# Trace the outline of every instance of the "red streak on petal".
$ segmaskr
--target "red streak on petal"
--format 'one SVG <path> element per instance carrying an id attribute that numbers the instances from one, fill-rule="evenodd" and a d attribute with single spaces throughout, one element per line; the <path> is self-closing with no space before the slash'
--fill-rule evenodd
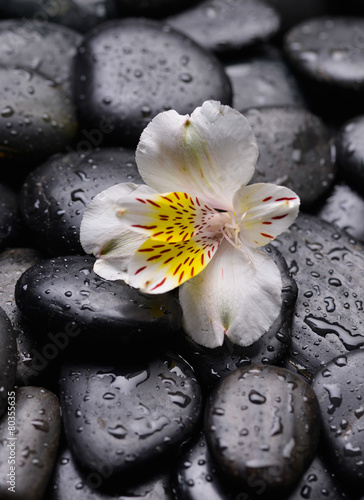
<path id="1" fill-rule="evenodd" d="M 172 239 L 173 236 L 169 236 L 166 240 L 167 242 L 171 239 Z"/>
<path id="2" fill-rule="evenodd" d="M 169 248 L 164 250 L 163 250 L 160 252 L 161 254 L 166 253 L 171 251 L 171 249 Z"/>
<path id="3" fill-rule="evenodd" d="M 147 259 L 147 262 L 150 261 L 156 260 L 157 259 L 163 256 L 161 255 L 154 255 Z"/>
<path id="4" fill-rule="evenodd" d="M 182 239 L 182 241 L 185 241 L 187 238 L 188 236 L 187 232 Z"/>
<path id="5" fill-rule="evenodd" d="M 184 193 L 185 198 L 188 199 L 188 197 L 187 193 Z"/>
<path id="6" fill-rule="evenodd" d="M 139 249 L 138 252 L 150 252 L 155 250 L 152 248 L 146 248 L 144 249 Z"/>
<path id="7" fill-rule="evenodd" d="M 138 201 L 142 203 L 146 204 L 146 201 L 142 199 L 138 198 L 136 198 L 136 201 Z"/>
<path id="8" fill-rule="evenodd" d="M 201 264 L 204 265 L 204 255 L 202 252 L 201 259 Z"/>
<path id="9" fill-rule="evenodd" d="M 275 200 L 276 202 L 283 201 L 289 201 L 297 199 L 297 197 L 282 197 L 284 198 L 280 198 Z"/>
<path id="10" fill-rule="evenodd" d="M 146 266 L 140 268 L 135 272 L 135 276 L 136 275 L 148 267 Z"/>
<path id="11" fill-rule="evenodd" d="M 182 255 L 183 253 L 183 251 L 182 251 L 178 253 L 177 256 L 178 257 Z"/>
<path id="12" fill-rule="evenodd" d="M 157 207 L 160 208 L 160 205 L 153 201 L 149 199 L 146 199 L 146 201 L 152 205 Z"/>
<path id="13" fill-rule="evenodd" d="M 184 272 L 183 270 L 182 273 L 180 275 L 179 280 L 179 284 L 180 284 L 183 278 Z"/>
<path id="14" fill-rule="evenodd" d="M 170 202 L 171 204 L 172 202 L 173 201 L 169 198 L 165 196 L 162 196 L 162 198 Z"/>
<path id="15" fill-rule="evenodd" d="M 151 236 L 154 237 L 155 237 L 159 235 L 164 233 L 164 231 L 160 231 L 160 232 L 155 233 Z"/>
<path id="16" fill-rule="evenodd" d="M 285 218 L 285 217 L 289 215 L 287 214 L 282 215 L 273 217 L 272 218 L 272 219 L 277 220 Z"/>
<path id="17" fill-rule="evenodd" d="M 190 272 L 192 278 L 194 275 L 194 267 L 191 268 L 191 274 Z"/>
<path id="18" fill-rule="evenodd" d="M 189 258 L 188 256 L 186 260 L 185 258 L 185 261 L 183 263 L 184 266 L 189 260 Z"/>
<path id="19" fill-rule="evenodd" d="M 211 259 L 211 254 L 209 249 L 208 254 L 208 258 Z"/>
<path id="20" fill-rule="evenodd" d="M 269 197 L 268 197 L 262 200 L 264 202 L 266 202 L 272 199 L 272 196 L 271 196 Z"/>
<path id="21" fill-rule="evenodd" d="M 161 248 L 165 246 L 164 244 L 160 244 L 156 245 L 153 245 L 153 248 Z"/>
<path id="22" fill-rule="evenodd" d="M 154 229 L 158 227 L 157 225 L 133 225 L 130 227 L 135 227 L 149 230 L 150 229 Z"/>
<path id="23" fill-rule="evenodd" d="M 173 193 L 178 200 L 180 199 L 180 198 L 176 192 Z"/>
<path id="24" fill-rule="evenodd" d="M 150 290 L 154 290 L 159 287 L 163 285 L 165 282 L 167 278 L 165 277 L 163 280 Z"/>
<path id="25" fill-rule="evenodd" d="M 174 277 L 175 273 L 176 275 L 179 270 L 182 264 L 179 264 L 175 270 L 173 274 Z"/>
<path id="26" fill-rule="evenodd" d="M 272 223 L 273 222 L 265 221 L 263 222 L 262 223 L 262 224 L 267 225 L 271 225 Z"/>
<path id="27" fill-rule="evenodd" d="M 173 257 L 170 258 L 165 261 L 164 260 L 164 264 L 166 264 L 173 260 L 175 258 Z"/>
<path id="28" fill-rule="evenodd" d="M 259 233 L 263 236 L 271 239 L 273 239 L 275 238 L 271 235 L 264 233 Z"/>
<path id="29" fill-rule="evenodd" d="M 200 205 L 200 203 L 198 198 L 196 196 L 196 201 L 198 205 L 199 207 Z"/>

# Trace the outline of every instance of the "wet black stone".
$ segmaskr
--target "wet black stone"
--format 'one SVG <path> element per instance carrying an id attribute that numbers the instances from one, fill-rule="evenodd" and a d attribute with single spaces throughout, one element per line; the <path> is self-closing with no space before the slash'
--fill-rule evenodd
<path id="1" fill-rule="evenodd" d="M 78 362 L 69 362 L 62 368 L 60 382 L 62 412 L 67 440 L 73 455 L 83 469 L 101 474 L 107 479 L 116 478 L 119 483 L 125 485 L 135 477 L 141 480 L 150 466 L 168 455 L 169 459 L 178 454 L 180 445 L 191 437 L 199 418 L 201 407 L 201 398 L 199 386 L 190 367 L 179 356 L 167 355 L 144 358 L 138 354 L 133 361 L 129 352 L 113 352 L 102 355 L 96 353 L 93 359 L 88 355 Z"/>
<path id="2" fill-rule="evenodd" d="M 18 203 L 17 194 L 9 187 L 3 184 L 0 184 L 0 247 L 1 249 L 14 244 L 20 239 L 22 229 L 22 225 L 18 209 Z"/>
<path id="3" fill-rule="evenodd" d="M 279 17 L 273 8 L 258 0 L 206 0 L 195 7 L 167 19 L 168 24 L 186 34 L 202 46 L 217 53 L 223 53 L 241 50 L 266 40 L 270 38 L 278 32 L 280 22 Z"/>
<path id="4" fill-rule="evenodd" d="M 37 326 L 33 329 L 23 316 L 21 312 L 16 305 L 14 296 L 15 286 L 17 281 L 25 270 L 41 260 L 42 256 L 39 252 L 33 249 L 25 248 L 16 248 L 3 251 L 0 255 L 0 307 L 4 310 L 8 317 L 16 334 L 17 350 L 18 354 L 17 359 L 17 370 L 16 381 L 17 385 L 27 385 L 34 382 L 39 374 L 39 371 L 35 369 L 34 364 L 35 354 L 40 351 L 40 346 L 36 336 Z"/>
<path id="5" fill-rule="evenodd" d="M 293 311 L 297 294 L 297 285 L 289 273 L 287 265 L 279 252 L 273 247 L 268 246 L 264 249 L 275 261 L 281 273 L 282 283 L 282 300 L 281 312 L 271 327 L 260 339 L 250 346 L 242 347 L 232 343 L 227 338 L 221 347 L 210 349 L 197 344 L 190 337 L 185 336 L 179 350 L 193 367 L 204 391 L 210 391 L 219 380 L 238 368 L 259 363 L 268 364 L 277 364 L 282 358 L 289 346 Z"/>
<path id="6" fill-rule="evenodd" d="M 286 360 L 286 367 L 296 371 L 309 380 L 326 363 L 341 354 L 345 354 L 364 345 L 363 319 L 364 247 L 353 239 L 344 231 L 313 216 L 300 214 L 289 230 L 276 238 L 274 244 L 281 251 L 298 286 L 298 293 L 292 327 L 292 337 Z"/>
<path id="7" fill-rule="evenodd" d="M 29 386 L 18 388 L 14 391 L 15 401 L 15 434 L 16 440 L 8 441 L 9 435 L 7 414 L 0 423 L 0 497 L 4 500 L 8 500 L 13 498 L 25 500 L 33 500 L 42 498 L 51 474 L 57 451 L 60 436 L 61 424 L 60 408 L 58 398 L 51 392 L 41 388 Z M 8 490 L 9 486 L 7 480 L 11 465 L 15 468 L 15 493 Z M 15 465 L 7 463 L 10 456 L 10 442 L 15 448 Z M 13 400 L 8 400 L 13 404 Z"/>
<path id="8" fill-rule="evenodd" d="M 281 28 L 284 33 L 290 28 L 296 25 L 303 20 L 324 15 L 330 12 L 330 8 L 332 5 L 332 0 L 306 0 L 298 3 L 297 0 L 265 0 L 265 2 L 275 8 L 279 14 L 281 19 Z"/>
<path id="9" fill-rule="evenodd" d="M 26 20 L 0 20 L 0 61 L 3 66 L 21 67 L 31 71 L 35 70 L 62 87 L 67 94 L 71 96 L 73 75 L 72 60 L 83 37 L 77 32 L 53 23 L 39 26 Z"/>
<path id="10" fill-rule="evenodd" d="M 232 481 L 253 488 L 259 484 L 265 494 L 274 491 L 283 491 L 296 484 L 314 456 L 319 434 L 319 412 L 317 400 L 313 389 L 297 375 L 282 368 L 272 366 L 256 365 L 252 367 L 238 369 L 220 382 L 209 398 L 206 409 L 205 422 L 206 439 L 211 453 L 222 472 Z"/>
<path id="11" fill-rule="evenodd" d="M 2 83 L 0 90 L 0 155 L 10 158 L 15 158 L 19 155 L 41 155 L 46 156 L 61 150 L 73 139 L 77 130 L 77 124 L 74 107 L 70 100 L 62 89 L 56 86 L 45 77 L 33 71 L 9 68 L 0 68 L 0 79 Z"/>
<path id="12" fill-rule="evenodd" d="M 171 108 L 182 114 L 190 113 L 205 100 L 216 99 L 227 105 L 231 103 L 231 89 L 229 80 L 221 64 L 210 52 L 205 50 L 183 35 L 157 21 L 130 18 L 112 21 L 92 30 L 86 37 L 78 52 L 76 59 L 76 73 L 75 98 L 82 121 L 97 129 L 107 128 L 106 139 L 118 145 L 136 146 L 143 129 L 158 113 Z"/>
<path id="13" fill-rule="evenodd" d="M 65 255 L 84 252 L 79 239 L 79 231 L 82 218 L 87 206 L 95 195 L 113 185 L 123 182 L 143 183 L 136 166 L 134 151 L 114 148 L 95 150 L 90 153 L 81 155 L 76 153 L 53 157 L 49 159 L 43 164 L 29 174 L 22 188 L 19 200 L 21 213 L 30 233 L 41 248 L 52 255 Z"/>
<path id="14" fill-rule="evenodd" d="M 303 106 L 304 100 L 296 80 L 283 60 L 279 52 L 272 49 L 266 49 L 256 55 L 244 58 L 236 59 L 225 66 L 225 70 L 231 81 L 233 92 L 233 101 L 232 106 L 239 111 L 242 112 L 251 107 L 292 105 Z"/>
<path id="15" fill-rule="evenodd" d="M 327 222 L 332 223 L 348 232 L 352 236 L 360 241 L 364 242 L 364 227 L 363 223 L 364 217 L 364 198 L 358 193 L 346 184 L 342 182 L 334 186 L 333 190 L 322 207 L 318 210 L 316 215 L 323 220 Z"/>
<path id="16" fill-rule="evenodd" d="M 307 94 L 314 109 L 337 120 L 337 116 L 350 118 L 364 111 L 363 101 L 364 89 L 364 54 L 362 48 L 362 34 L 364 30 L 364 19 L 359 17 L 322 17 L 308 20 L 300 24 L 287 33 L 284 44 L 285 53 L 293 67 L 306 85 Z M 340 101 L 346 105 L 334 105 Z"/>
<path id="17" fill-rule="evenodd" d="M 180 327 L 181 314 L 179 303 L 171 293 L 156 295 L 146 295 L 130 287 L 122 281 L 107 281 L 95 274 L 92 269 L 95 259 L 89 256 L 70 256 L 45 260 L 33 266 L 25 272 L 17 282 L 15 293 L 17 305 L 27 318 L 41 329 L 45 327 L 55 331 L 65 331 L 71 337 L 93 332 L 99 338 L 105 339 L 105 335 L 111 339 L 116 338 L 122 344 L 142 342 L 141 347 L 149 341 L 154 343 L 159 337 L 175 335 Z"/>
<path id="18" fill-rule="evenodd" d="M 343 125 L 337 135 L 336 140 L 337 159 L 342 168 L 341 171 L 343 176 L 359 191 L 364 194 L 364 164 L 363 160 L 364 156 L 364 143 L 363 139 L 364 131 L 364 116 L 359 116 Z"/>
<path id="19" fill-rule="evenodd" d="M 86 32 L 95 25 L 103 22 L 116 15 L 116 8 L 114 0 L 83 0 L 59 0 L 52 2 L 45 0 L 13 0 L 10 2 L 3 2 L 0 7 L 0 11 L 8 17 L 14 17 L 27 18 L 27 29 L 30 29 L 47 26 L 52 23 L 64 25 L 81 32 Z"/>
<path id="20" fill-rule="evenodd" d="M 203 499 L 214 500 L 249 500 L 250 496 L 239 488 L 232 487 L 231 483 L 226 483 L 218 474 L 215 463 L 212 458 L 207 446 L 205 436 L 203 432 L 191 447 L 181 458 L 176 469 L 174 481 L 176 494 L 176 498 L 180 500 L 199 500 Z"/>
<path id="21" fill-rule="evenodd" d="M 343 491 L 341 486 L 330 468 L 319 456 L 316 456 L 310 465 L 292 493 L 288 496 L 286 500 L 344 500 L 348 498 Z"/>
<path id="22" fill-rule="evenodd" d="M 286 186 L 294 190 L 300 196 L 303 209 L 310 207 L 324 196 L 333 182 L 336 172 L 336 167 L 332 158 L 330 144 L 331 138 L 328 130 L 321 119 L 302 108 L 286 107 L 266 107 L 249 109 L 244 113 L 250 124 L 255 134 L 259 150 L 259 156 L 254 175 L 251 182 L 269 182 Z"/>
<path id="23" fill-rule="evenodd" d="M 363 458 L 364 448 L 362 434 L 364 418 L 364 389 L 363 385 L 364 373 L 364 351 L 359 349 L 345 355 L 339 356 L 326 365 L 313 379 L 312 386 L 317 396 L 320 406 L 321 418 L 323 426 L 323 434 L 326 440 L 332 464 L 337 474 L 352 484 L 359 483 L 363 488 L 364 482 L 364 463 Z"/>
<path id="24" fill-rule="evenodd" d="M 186 9 L 190 4 L 198 3 L 199 0 L 115 0 L 122 16 L 135 16 L 163 17 L 174 12 Z"/>
<path id="25" fill-rule="evenodd" d="M 11 324 L 7 316 L 0 306 L 0 365 L 1 369 L 0 374 L 0 420 L 7 410 L 8 402 L 8 391 L 13 390 L 15 382 L 16 368 L 16 356 L 17 352 L 15 335 Z"/>

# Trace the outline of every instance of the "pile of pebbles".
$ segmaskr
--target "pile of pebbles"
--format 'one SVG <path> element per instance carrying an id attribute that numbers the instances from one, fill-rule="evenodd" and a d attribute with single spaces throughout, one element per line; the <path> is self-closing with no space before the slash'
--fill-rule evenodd
<path id="1" fill-rule="evenodd" d="M 40 2 L 36 0 L 13 0 L 0 5 L 0 498 L 24 500 L 101 500 L 141 498 L 147 500 L 263 500 L 270 497 L 285 500 L 364 500 L 364 9 L 362 1 L 296 0 L 117 0 Z M 169 108 L 187 114 L 210 98 L 232 106 L 247 116 L 261 150 L 253 182 L 271 182 L 292 187 L 301 197 L 303 210 L 291 228 L 266 248 L 281 272 L 283 301 L 280 315 L 258 342 L 244 349 L 228 342 L 218 349 L 203 348 L 188 338 L 181 327 L 181 311 L 176 292 L 147 296 L 121 282 L 108 282 L 93 273 L 94 257 L 85 255 L 79 241 L 80 222 L 87 206 L 97 193 L 119 182 L 142 182 L 133 156 L 140 133 L 156 114 Z"/>

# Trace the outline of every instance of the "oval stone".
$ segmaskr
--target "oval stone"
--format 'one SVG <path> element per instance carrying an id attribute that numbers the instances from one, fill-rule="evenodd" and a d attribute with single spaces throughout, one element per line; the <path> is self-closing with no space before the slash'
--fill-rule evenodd
<path id="1" fill-rule="evenodd" d="M 17 356 L 16 341 L 14 331 L 10 322 L 7 316 L 0 306 L 0 365 L 1 369 L 0 374 L 0 420 L 7 410 L 8 402 L 8 392 L 14 389 L 16 370 L 16 354 Z"/>
<path id="2" fill-rule="evenodd" d="M 22 221 L 21 221 L 18 209 L 18 198 L 16 193 L 9 187 L 3 184 L 0 184 L 0 249 L 15 244 L 20 238 L 22 227 Z"/>
<path id="3" fill-rule="evenodd" d="M 258 0 L 206 0 L 188 10 L 167 19 L 168 24 L 187 35 L 202 46 L 217 53 L 238 51 L 267 40 L 277 33 L 280 25 L 279 17 L 273 8 Z"/>
<path id="4" fill-rule="evenodd" d="M 355 483 L 363 488 L 364 482 L 364 447 L 362 435 L 364 418 L 364 389 L 363 385 L 364 371 L 364 352 L 361 348 L 345 355 L 339 356 L 326 365 L 321 371 L 316 374 L 312 382 L 312 386 L 317 396 L 319 402 L 325 440 L 329 451 L 328 455 L 337 474 L 346 481 Z"/>
<path id="5" fill-rule="evenodd" d="M 216 99 L 227 105 L 231 103 L 231 89 L 229 80 L 220 62 L 210 53 L 182 34 L 154 20 L 133 19 L 115 20 L 93 29 L 86 37 L 78 52 L 75 63 L 75 98 L 81 118 L 84 123 L 97 129 L 107 126 L 110 132 L 105 138 L 118 145 L 135 146 L 144 128 L 158 113 L 172 108 L 181 114 L 190 113 L 207 99 Z"/>
<path id="6" fill-rule="evenodd" d="M 274 247 L 268 246 L 263 250 L 271 255 L 281 273 L 282 285 L 282 302 L 280 314 L 270 328 L 258 341 L 247 347 L 242 347 L 232 343 L 226 338 L 222 347 L 211 349 L 199 345 L 186 335 L 180 345 L 179 350 L 194 369 L 204 391 L 209 392 L 219 380 L 238 368 L 259 363 L 268 364 L 277 364 L 283 357 L 289 346 L 293 311 L 297 295 L 297 287 L 295 281 L 289 274 L 287 265 L 281 254 Z"/>
<path id="7" fill-rule="evenodd" d="M 135 472 L 140 481 L 151 466 L 167 455 L 176 454 L 181 443 L 189 439 L 198 421 L 201 408 L 201 398 L 199 386 L 190 367 L 178 356 L 170 355 L 139 357 L 132 360 L 129 353 L 102 351 L 94 351 L 93 355 L 81 355 L 79 362 L 69 362 L 62 368 L 60 381 L 62 412 L 67 440 L 73 455 L 81 466 L 87 470 L 104 475 L 105 479 L 119 476 L 123 478 L 125 485 Z"/>
<path id="8" fill-rule="evenodd" d="M 336 143 L 337 159 L 342 168 L 341 169 L 342 174 L 351 185 L 364 195 L 364 165 L 363 161 L 364 155 L 364 144 L 363 140 L 364 128 L 364 116 L 359 116 L 354 119 L 344 124 L 340 129 L 336 138 Z"/>
<path id="9" fill-rule="evenodd" d="M 0 56 L 1 64 L 5 66 L 20 67 L 31 71 L 35 70 L 48 78 L 61 87 L 67 94 L 71 96 L 73 81 L 73 69 L 72 62 L 82 38 L 80 34 L 72 30 L 53 23 L 42 25 L 32 23 L 25 19 L 17 20 L 0 20 Z"/>
<path id="10" fill-rule="evenodd" d="M 152 479 L 145 482 L 140 479 L 138 486 L 126 487 L 121 480 L 117 481 L 113 492 L 102 490 L 105 485 L 105 477 L 102 472 L 83 472 L 77 465 L 69 449 L 65 448 L 60 452 L 56 462 L 52 478 L 49 483 L 46 495 L 47 500 L 84 500 L 88 499 L 97 500 L 134 500 L 139 498 L 145 500 L 175 500 L 172 491 L 168 473 L 155 475 Z"/>
<path id="11" fill-rule="evenodd" d="M 324 196 L 332 184 L 336 174 L 336 167 L 332 158 L 330 146 L 331 136 L 321 119 L 304 109 L 286 106 L 288 107 L 266 107 L 249 109 L 244 113 L 249 122 L 256 137 L 259 150 L 259 156 L 254 175 L 251 182 L 267 182 L 287 186 L 300 196 L 302 207 L 307 209 Z"/>
<path id="12" fill-rule="evenodd" d="M 9 68 L 0 68 L 0 79 L 2 83 L 0 91 L 0 153 L 7 158 L 15 158 L 20 155 L 39 155 L 46 156 L 61 150 L 74 138 L 77 130 L 77 121 L 74 106 L 63 90 L 51 82 L 45 77 L 33 71 Z"/>
<path id="13" fill-rule="evenodd" d="M 0 11 L 8 17 L 30 18 L 27 21 L 27 30 L 24 35 L 27 36 L 28 30 L 40 26 L 41 28 L 50 24 L 57 23 L 67 26 L 81 32 L 85 32 L 95 25 L 104 21 L 116 15 L 116 10 L 114 0 L 89 0 L 86 2 L 83 0 L 59 0 L 55 1 L 23 0 L 13 0 L 10 2 L 2 3 L 0 7 Z"/>
<path id="14" fill-rule="evenodd" d="M 114 148 L 93 151 L 87 154 L 79 154 L 75 152 L 50 158 L 44 163 L 29 174 L 24 183 L 19 198 L 20 210 L 27 227 L 39 246 L 49 253 L 56 256 L 77 253 L 84 254 L 79 237 L 80 224 L 87 206 L 95 195 L 113 185 L 123 182 L 143 183 L 136 166 L 134 151 Z"/>
<path id="15" fill-rule="evenodd" d="M 156 295 L 143 294 L 122 281 L 107 281 L 97 275 L 93 271 L 94 258 L 89 256 L 68 256 L 45 260 L 33 266 L 25 272 L 17 282 L 15 293 L 17 305 L 26 317 L 41 330 L 47 328 L 57 331 L 62 331 L 74 324 L 74 331 L 82 334 L 93 333 L 98 339 L 101 333 L 103 341 L 106 337 L 119 339 L 120 345 L 142 343 L 141 346 L 156 342 L 156 338 L 173 337 L 180 328 L 181 312 L 179 303 L 171 293 Z"/>
<path id="16" fill-rule="evenodd" d="M 271 366 L 256 365 L 250 368 L 239 369 L 223 379 L 216 387 L 208 400 L 205 417 L 205 426 L 206 438 L 212 455 L 224 475 L 234 482 L 247 487 L 259 484 L 264 486 L 264 492 L 284 490 L 296 484 L 314 456 L 319 435 L 319 412 L 317 400 L 312 388 L 297 375 L 282 368 Z"/>
<path id="17" fill-rule="evenodd" d="M 14 437 L 9 434 L 7 414 L 0 423 L 0 497 L 5 500 L 14 498 L 24 500 L 42 499 L 48 482 L 56 456 L 61 430 L 61 423 L 60 408 L 58 398 L 51 392 L 41 388 L 29 386 L 18 388 L 9 395 L 9 404 L 15 413 Z M 14 485 L 7 482 L 8 474 L 13 471 L 9 468 L 14 466 Z M 8 491 L 10 486 L 14 486 L 14 491 Z M 15 462 L 9 464 L 9 459 Z"/>
<path id="18" fill-rule="evenodd" d="M 301 214 L 287 232 L 277 237 L 274 243 L 282 253 L 286 260 L 289 268 L 298 285 L 298 294 L 293 319 L 291 344 L 287 353 L 285 367 L 296 371 L 309 380 L 327 363 L 337 356 L 362 347 L 364 343 L 363 321 L 364 317 L 363 297 L 364 293 L 364 247 L 353 239 L 344 231 L 313 216 Z"/>

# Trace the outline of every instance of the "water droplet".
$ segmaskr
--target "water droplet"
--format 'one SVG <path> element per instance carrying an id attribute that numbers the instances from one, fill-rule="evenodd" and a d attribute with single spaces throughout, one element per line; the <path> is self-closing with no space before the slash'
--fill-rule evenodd
<path id="1" fill-rule="evenodd" d="M 108 392 L 103 395 L 103 399 L 107 400 L 111 400 L 115 399 L 115 394 L 110 392 Z"/>
<path id="2" fill-rule="evenodd" d="M 44 432 L 48 432 L 49 430 L 49 426 L 48 422 L 39 419 L 39 420 L 36 419 L 30 422 L 37 430 L 40 430 Z"/>
<path id="3" fill-rule="evenodd" d="M 266 397 L 263 396 L 263 395 L 258 392 L 254 390 L 251 390 L 249 394 L 249 399 L 252 403 L 257 404 L 264 404 L 266 401 Z"/>
<path id="4" fill-rule="evenodd" d="M 119 424 L 114 427 L 109 427 L 107 428 L 107 432 L 114 437 L 118 439 L 124 439 L 127 434 L 127 430 L 123 426 Z"/>
<path id="5" fill-rule="evenodd" d="M 72 201 L 79 201 L 83 203 L 86 207 L 88 205 L 88 201 L 85 195 L 84 196 L 84 191 L 81 189 L 79 189 L 72 192 L 71 193 L 71 197 Z"/>
<path id="6" fill-rule="evenodd" d="M 328 392 L 329 398 L 331 404 L 328 408 L 328 413 L 330 414 L 334 413 L 335 409 L 341 406 L 342 400 L 341 387 L 336 384 L 326 384 L 322 386 L 324 387 L 324 389 Z"/>
<path id="7" fill-rule="evenodd" d="M 344 449 L 344 455 L 349 456 L 358 456 L 362 454 L 361 448 L 353 445 L 349 442 L 345 444 Z"/>
<path id="8" fill-rule="evenodd" d="M 0 115 L 3 117 L 9 117 L 13 115 L 14 113 L 14 112 L 13 108 L 9 106 L 6 106 L 0 110 Z"/>
<path id="9" fill-rule="evenodd" d="M 305 499 L 309 499 L 311 495 L 312 488 L 310 486 L 306 485 L 304 485 L 301 490 L 301 497 Z"/>
<path id="10" fill-rule="evenodd" d="M 70 291 L 66 291 L 65 294 L 66 297 L 71 297 L 72 296 L 72 292 Z"/>
<path id="11" fill-rule="evenodd" d="M 336 278 L 329 278 L 328 282 L 329 282 L 330 285 L 337 287 L 341 286 L 342 284 L 340 280 Z"/>
<path id="12" fill-rule="evenodd" d="M 322 318 L 317 318 L 309 314 L 303 321 L 310 327 L 312 331 L 323 337 L 324 337 L 328 334 L 336 334 L 341 341 L 348 350 L 352 350 L 364 345 L 364 337 L 359 334 L 353 335 L 350 331 L 339 325 L 335 323 L 331 323 L 326 320 Z"/>
<path id="13" fill-rule="evenodd" d="M 182 408 L 186 408 L 191 402 L 191 398 L 184 394 L 180 392 L 168 392 L 168 394 L 171 399 L 173 403 Z"/>
<path id="14" fill-rule="evenodd" d="M 334 312 L 336 308 L 335 302 L 333 297 L 326 297 L 324 300 L 324 301 L 326 305 L 326 311 L 332 313 L 330 312 Z"/>
<path id="15" fill-rule="evenodd" d="M 182 73 L 179 75 L 179 79 L 185 83 L 188 83 L 192 81 L 193 79 L 192 75 L 191 75 L 188 73 Z"/>
<path id="16" fill-rule="evenodd" d="M 225 410 L 221 408 L 214 408 L 212 413 L 215 415 L 222 416 L 226 415 L 225 414 Z"/>

